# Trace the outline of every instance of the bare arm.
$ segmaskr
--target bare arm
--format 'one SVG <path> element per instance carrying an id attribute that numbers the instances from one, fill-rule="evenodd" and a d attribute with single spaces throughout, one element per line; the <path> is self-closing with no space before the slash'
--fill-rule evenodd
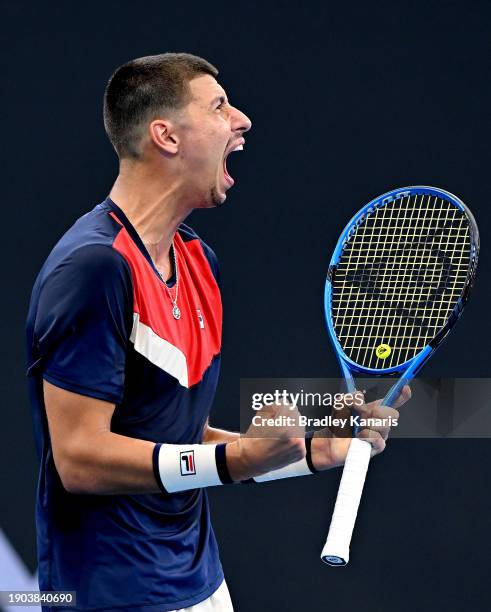
<path id="1" fill-rule="evenodd" d="M 112 416 L 115 409 L 115 404 L 67 391 L 43 380 L 45 403 L 55 465 L 65 489 L 72 493 L 105 494 L 155 493 L 160 492 L 153 470 L 153 453 L 156 443 L 115 434 L 110 429 Z M 303 439 L 292 439 L 285 431 L 279 439 L 242 439 L 239 434 L 211 428 L 207 424 L 204 439 L 206 444 L 226 442 L 226 461 L 231 478 L 235 481 L 248 479 L 300 460 L 305 454 L 305 445 Z"/>
<path id="2" fill-rule="evenodd" d="M 68 391 L 43 381 L 45 404 L 55 464 L 65 489 L 73 493 L 112 494 L 117 493 L 152 493 L 160 491 L 154 476 L 152 464 L 153 442 L 123 436 L 110 431 L 111 419 L 115 408 L 114 404 Z"/>

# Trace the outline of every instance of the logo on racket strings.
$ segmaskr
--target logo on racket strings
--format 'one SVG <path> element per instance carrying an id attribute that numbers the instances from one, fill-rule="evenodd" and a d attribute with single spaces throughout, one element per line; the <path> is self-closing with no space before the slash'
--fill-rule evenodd
<path id="1" fill-rule="evenodd" d="M 380 344 L 375 350 L 375 351 L 377 358 L 384 360 L 391 354 L 391 350 L 392 350 L 390 346 L 386 344 Z"/>

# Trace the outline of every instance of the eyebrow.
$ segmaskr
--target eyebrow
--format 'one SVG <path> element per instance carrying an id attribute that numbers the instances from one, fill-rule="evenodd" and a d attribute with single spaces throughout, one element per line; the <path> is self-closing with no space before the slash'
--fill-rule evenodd
<path id="1" fill-rule="evenodd" d="M 221 94 L 217 96 L 212 100 L 211 105 L 213 106 L 218 102 L 223 102 L 221 103 L 227 102 L 227 99 L 225 94 Z"/>

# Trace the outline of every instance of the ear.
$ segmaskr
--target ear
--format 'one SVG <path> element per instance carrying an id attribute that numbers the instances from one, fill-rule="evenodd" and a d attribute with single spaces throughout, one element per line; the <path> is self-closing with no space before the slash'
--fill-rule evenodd
<path id="1" fill-rule="evenodd" d="M 149 124 L 149 130 L 150 138 L 162 153 L 173 155 L 177 154 L 179 147 L 179 139 L 176 133 L 174 124 L 170 120 L 156 119 Z"/>

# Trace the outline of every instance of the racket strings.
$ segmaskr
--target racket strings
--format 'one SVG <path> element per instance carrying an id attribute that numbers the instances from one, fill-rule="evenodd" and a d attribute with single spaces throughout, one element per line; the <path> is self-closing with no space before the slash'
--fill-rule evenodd
<path id="1" fill-rule="evenodd" d="M 359 365 L 377 369 L 394 367 L 412 358 L 425 347 L 445 325 L 466 285 L 470 261 L 470 228 L 466 215 L 450 202 L 436 196 L 412 195 L 377 209 L 366 217 L 346 240 L 333 280 L 332 309 L 334 329 L 345 354 Z"/>

